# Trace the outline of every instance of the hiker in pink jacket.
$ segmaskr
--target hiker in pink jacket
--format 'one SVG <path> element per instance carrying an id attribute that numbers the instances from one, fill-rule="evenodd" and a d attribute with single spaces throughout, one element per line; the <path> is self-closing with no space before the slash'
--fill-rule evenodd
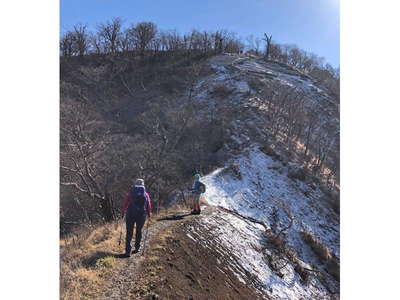
<path id="1" fill-rule="evenodd" d="M 151 199 L 144 186 L 144 179 L 137 179 L 134 186 L 131 187 L 129 191 L 123 204 L 122 211 L 122 216 L 126 215 L 126 246 L 125 248 L 126 252 L 126 256 L 130 257 L 132 248 L 131 246 L 131 242 L 133 234 L 133 230 L 136 223 L 135 248 L 134 253 L 137 253 L 139 249 L 142 236 L 142 229 L 146 220 L 146 215 L 151 218 L 151 209 L 152 211 Z"/>

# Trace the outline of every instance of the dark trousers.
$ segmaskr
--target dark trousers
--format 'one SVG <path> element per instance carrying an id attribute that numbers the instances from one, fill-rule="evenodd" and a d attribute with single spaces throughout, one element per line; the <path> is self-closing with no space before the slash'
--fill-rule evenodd
<path id="1" fill-rule="evenodd" d="M 142 236 L 142 229 L 144 225 L 146 219 L 146 215 L 141 215 L 137 216 L 128 214 L 126 217 L 126 253 L 130 253 L 132 248 L 131 246 L 131 242 L 133 235 L 133 231 L 136 223 L 135 247 L 135 249 L 139 250 Z"/>

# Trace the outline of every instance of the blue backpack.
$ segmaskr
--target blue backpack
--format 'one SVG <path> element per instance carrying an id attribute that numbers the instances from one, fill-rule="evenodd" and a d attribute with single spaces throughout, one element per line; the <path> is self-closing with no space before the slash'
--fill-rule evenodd
<path id="1" fill-rule="evenodd" d="M 135 213 L 141 213 L 145 214 L 146 210 L 146 201 L 147 201 L 145 188 L 142 186 L 133 186 L 131 189 L 131 200 L 128 209 L 133 211 Z"/>

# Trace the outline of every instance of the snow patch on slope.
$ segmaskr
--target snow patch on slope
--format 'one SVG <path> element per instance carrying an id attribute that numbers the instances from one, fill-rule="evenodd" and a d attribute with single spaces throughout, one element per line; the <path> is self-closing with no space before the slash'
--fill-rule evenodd
<path id="1" fill-rule="evenodd" d="M 243 214 L 259 220 L 271 226 L 271 215 L 276 208 L 284 219 L 285 214 L 281 209 L 282 205 L 286 205 L 296 219 L 290 233 L 297 233 L 303 230 L 310 231 L 318 237 L 339 257 L 339 223 L 332 218 L 332 209 L 317 202 L 321 201 L 322 193 L 319 189 L 314 189 L 305 183 L 297 180 L 290 179 L 287 175 L 288 167 L 266 155 L 254 146 L 247 155 L 242 155 L 235 160 L 239 167 L 242 178 L 241 180 L 222 174 L 223 169 L 219 169 L 208 175 L 202 179 L 207 186 L 207 190 L 204 196 L 210 204 L 222 206 L 229 209 L 233 209 Z M 298 234 L 289 235 L 289 242 L 294 246 L 298 246 Z"/>
<path id="2" fill-rule="evenodd" d="M 291 265 L 288 265 L 281 270 L 284 275 L 282 278 L 270 269 L 262 251 L 263 245 L 265 238 L 263 232 L 264 228 L 260 225 L 252 223 L 225 212 L 217 211 L 197 220 L 199 224 L 190 228 L 190 236 L 195 235 L 196 240 L 211 251 L 216 251 L 225 259 L 217 263 L 226 266 L 228 260 L 231 271 L 235 273 L 240 281 L 244 283 L 249 274 L 255 275 L 255 282 L 261 294 L 267 295 L 273 299 L 330 299 L 330 297 L 319 282 L 314 278 L 311 279 L 307 286 L 302 283 L 300 276 L 296 273 Z M 201 234 L 201 230 L 207 231 L 212 238 L 212 240 L 206 238 Z"/>
<path id="3" fill-rule="evenodd" d="M 240 173 L 239 177 L 229 173 L 228 168 L 219 168 L 201 179 L 208 186 L 204 196 L 209 204 L 237 211 L 241 214 L 262 221 L 277 232 L 289 224 L 289 218 L 285 211 L 289 211 L 294 218 L 293 226 L 286 232 L 287 246 L 296 250 L 298 257 L 306 267 L 312 269 L 316 266 L 324 267 L 311 249 L 304 241 L 301 236 L 302 231 L 312 232 L 318 238 L 339 258 L 339 222 L 332 209 L 327 205 L 321 203 L 322 193 L 319 189 L 311 186 L 304 182 L 287 177 L 290 163 L 286 166 L 260 151 L 257 147 L 253 146 L 245 153 L 233 160 Z M 278 299 L 301 299 L 302 297 L 315 299 L 315 293 L 325 293 L 326 291 L 319 282 L 315 281 L 313 290 L 310 286 L 303 286 L 296 276 L 298 276 L 291 265 L 286 267 L 285 275 L 282 279 L 271 271 L 260 253 L 252 250 L 251 244 L 261 247 L 260 236 L 263 229 L 240 220 L 232 221 L 233 216 L 223 216 L 230 226 L 211 226 L 221 241 L 237 253 L 242 265 L 250 272 L 256 275 L 265 288 L 271 288 L 279 294 Z M 205 218 L 204 225 L 208 222 L 215 222 Z M 325 299 L 325 296 L 319 295 L 317 299 Z"/>

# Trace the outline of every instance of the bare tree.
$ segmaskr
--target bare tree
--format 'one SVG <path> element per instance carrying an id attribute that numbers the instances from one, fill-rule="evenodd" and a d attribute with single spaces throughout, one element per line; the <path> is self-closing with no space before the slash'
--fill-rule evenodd
<path id="1" fill-rule="evenodd" d="M 157 27 L 154 23 L 150 22 L 141 22 L 135 25 L 131 30 L 132 37 L 141 56 L 143 57 L 145 52 L 150 47 L 151 43 L 155 38 L 157 33 Z"/>
<path id="2" fill-rule="evenodd" d="M 61 185 L 65 187 L 69 187 L 79 194 L 87 197 L 92 200 L 94 207 L 98 208 L 100 215 L 107 221 L 111 221 L 114 217 L 113 201 L 110 191 L 110 180 L 107 176 L 106 168 L 102 168 L 100 162 L 100 156 L 105 146 L 105 136 L 108 132 L 103 128 L 99 128 L 89 119 L 90 111 L 83 105 L 76 105 L 72 106 L 64 105 L 62 109 L 61 121 L 62 125 L 61 130 L 61 148 L 60 153 L 61 167 Z"/>
<path id="3" fill-rule="evenodd" d="M 275 43 L 270 46 L 270 51 L 269 55 L 270 59 L 272 59 L 284 62 L 284 59 L 281 47 L 279 44 L 275 44 Z"/>
<path id="4" fill-rule="evenodd" d="M 237 37 L 236 33 L 232 32 L 229 32 L 225 30 L 226 31 L 223 31 L 224 47 L 224 51 L 230 53 L 242 53 L 245 47 L 245 46 L 240 39 L 240 38 Z"/>
<path id="5" fill-rule="evenodd" d="M 181 50 L 182 42 L 181 37 L 177 31 L 176 30 L 172 30 L 167 32 L 166 31 L 165 36 L 167 45 L 167 49 L 172 52 L 174 52 L 180 50 Z"/>
<path id="6" fill-rule="evenodd" d="M 75 42 L 75 36 L 73 32 L 69 31 L 68 31 L 61 37 L 60 42 L 60 47 L 61 55 L 64 56 L 71 56 L 75 54 L 76 53 Z"/>
<path id="7" fill-rule="evenodd" d="M 155 37 L 151 42 L 150 48 L 154 50 L 154 53 L 156 53 L 160 51 L 161 47 L 161 39 L 159 34 L 158 31 Z"/>
<path id="8" fill-rule="evenodd" d="M 87 25 L 85 24 L 78 24 L 74 26 L 74 41 L 76 46 L 77 55 L 82 56 L 88 53 L 90 44 L 88 31 L 87 30 Z"/>
<path id="9" fill-rule="evenodd" d="M 202 34 L 202 49 L 204 53 L 208 53 L 210 51 L 212 42 L 211 38 L 212 34 L 207 32 L 208 31 L 204 31 Z"/>
<path id="10" fill-rule="evenodd" d="M 334 144 L 334 139 L 330 136 L 321 132 L 320 132 L 317 138 L 317 142 L 316 144 L 317 148 L 316 155 L 316 161 L 313 170 L 315 172 L 320 171 L 323 167 L 325 163 L 331 149 Z"/>
<path id="11" fill-rule="evenodd" d="M 120 40 L 122 23 L 122 19 L 120 18 L 113 18 L 112 20 L 105 23 L 102 23 L 98 25 L 98 35 L 103 45 L 104 52 L 107 53 L 112 53 L 112 54 L 116 53 L 119 49 Z"/>
<path id="12" fill-rule="evenodd" d="M 246 39 L 248 51 L 250 51 L 254 53 L 254 54 L 258 56 L 259 54 L 261 42 L 261 39 L 258 37 L 254 38 L 254 37 L 252 34 L 248 36 L 247 35 Z"/>
<path id="13" fill-rule="evenodd" d="M 255 51 L 255 53 L 258 57 L 259 53 L 261 44 L 261 39 L 258 37 L 256 37 L 254 41 Z"/>
<path id="14" fill-rule="evenodd" d="M 133 40 L 131 32 L 131 28 L 127 28 L 121 33 L 119 41 L 119 47 L 122 52 L 125 52 L 134 50 L 135 46 L 134 40 Z"/>
<path id="15" fill-rule="evenodd" d="M 319 116 L 317 112 L 312 110 L 308 112 L 307 117 L 307 128 L 306 137 L 304 154 L 307 155 L 310 147 L 311 139 L 312 141 L 312 136 L 318 124 L 319 120 Z"/>
<path id="16" fill-rule="evenodd" d="M 304 118 L 304 106 L 307 98 L 304 93 L 300 90 L 295 90 L 291 98 L 286 110 L 286 143 L 288 143 L 290 148 L 293 142 L 293 138 L 295 134 L 295 129 L 302 131 L 302 126 L 303 126 L 302 122 Z"/>
<path id="17" fill-rule="evenodd" d="M 250 35 L 246 37 L 247 47 L 248 51 L 256 52 L 255 48 L 256 48 L 255 46 L 254 37 L 251 33 Z"/>
<path id="18" fill-rule="evenodd" d="M 202 34 L 197 30 L 193 30 L 190 35 L 190 49 L 194 51 L 200 51 L 202 46 Z"/>
<path id="19" fill-rule="evenodd" d="M 167 37 L 168 33 L 165 31 L 160 31 L 158 35 L 159 35 L 160 46 L 160 50 L 162 51 L 166 51 L 170 50 L 168 48 L 168 44 Z"/>
<path id="20" fill-rule="evenodd" d="M 223 51 L 223 40 L 224 42 L 223 33 L 218 31 L 213 34 L 214 40 L 214 50 L 216 54 L 221 54 Z"/>
<path id="21" fill-rule="evenodd" d="M 268 36 L 265 32 L 264 34 L 264 38 L 262 39 L 266 42 L 266 46 L 265 59 L 268 60 L 270 55 L 270 50 L 272 42 L 271 43 L 272 39 L 272 35 Z"/>
<path id="22" fill-rule="evenodd" d="M 91 33 L 89 36 L 89 41 L 91 45 L 92 51 L 97 54 L 105 53 L 104 52 L 104 51 L 102 43 L 100 37 L 95 33 Z"/>

